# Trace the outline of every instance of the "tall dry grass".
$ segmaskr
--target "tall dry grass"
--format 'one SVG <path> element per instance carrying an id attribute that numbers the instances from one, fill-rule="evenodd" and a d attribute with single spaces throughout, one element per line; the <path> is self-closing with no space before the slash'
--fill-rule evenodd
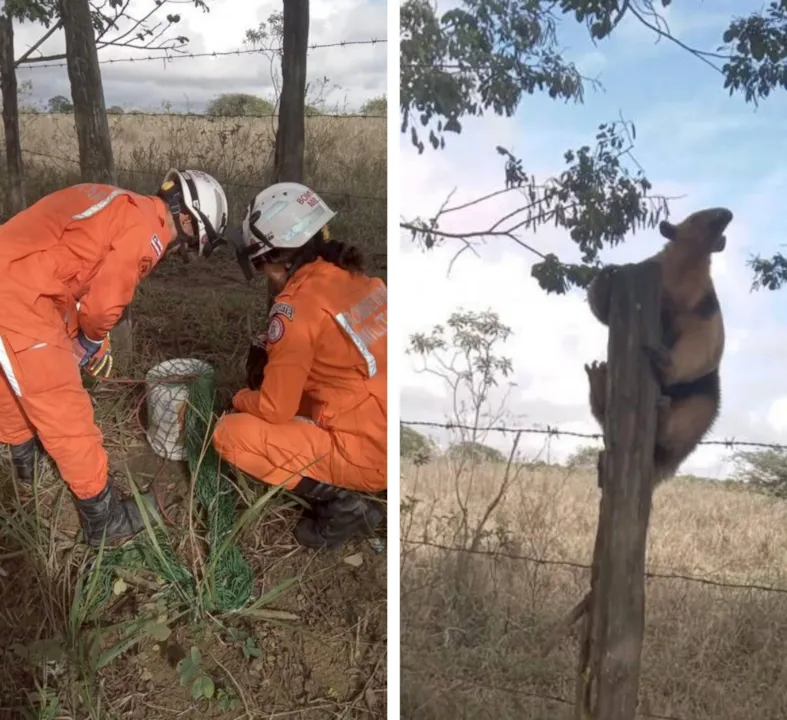
<path id="1" fill-rule="evenodd" d="M 231 220 L 239 222 L 249 200 L 272 179 L 276 118 L 215 118 L 178 115 L 128 115 L 109 115 L 114 156 L 121 186 L 141 192 L 155 192 L 164 173 L 171 167 L 195 167 L 214 174 L 225 186 L 230 204 Z M 335 231 L 362 245 L 373 255 L 382 256 L 386 251 L 386 119 L 342 117 L 306 117 L 305 181 L 325 195 L 325 199 L 339 214 L 334 224 Z M 78 150 L 73 116 L 68 115 L 24 114 L 19 118 L 26 175 L 28 205 L 56 188 L 79 181 Z M 10 216 L 6 173 L 1 173 L 0 219 Z"/>
<path id="2" fill-rule="evenodd" d="M 470 513 L 479 518 L 506 468 L 487 465 L 457 478 L 456 468 L 443 460 L 419 468 L 407 463 L 402 470 L 402 562 L 402 716 L 427 720 L 455 716 L 467 718 L 521 717 L 536 720 L 571 718 L 574 708 L 558 699 L 573 699 L 577 646 L 576 631 L 545 658 L 540 653 L 549 631 L 588 589 L 590 573 L 581 568 L 549 564 L 550 560 L 589 564 L 597 522 L 599 493 L 594 475 L 562 468 L 525 469 L 489 521 L 481 555 L 437 549 L 433 545 L 456 546 L 459 523 L 456 488 L 463 494 L 472 482 Z M 772 720 L 787 717 L 784 656 L 787 651 L 787 594 L 705 585 L 675 577 L 648 579 L 640 712 L 687 720 Z M 709 578 L 719 582 L 787 587 L 787 503 L 702 480 L 678 479 L 660 488 L 655 495 L 646 561 L 649 572 Z M 540 563 L 507 557 L 511 555 L 547 561 Z"/>

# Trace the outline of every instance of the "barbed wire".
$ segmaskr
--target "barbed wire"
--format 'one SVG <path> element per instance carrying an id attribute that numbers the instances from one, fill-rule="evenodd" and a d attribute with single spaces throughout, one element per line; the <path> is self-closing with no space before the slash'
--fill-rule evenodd
<path id="1" fill-rule="evenodd" d="M 543 566 L 588 571 L 593 568 L 590 564 L 574 561 L 549 559 L 511 553 L 501 550 L 476 550 L 443 544 L 425 540 L 412 540 L 403 538 L 400 543 L 418 547 L 427 547 L 447 552 L 462 553 L 499 559 L 503 558 Z M 780 594 L 787 594 L 787 588 L 776 586 L 769 586 L 756 583 L 737 583 L 679 573 L 672 573 L 645 571 L 645 577 L 649 579 L 683 581 L 732 590 L 750 590 Z"/>
<path id="2" fill-rule="evenodd" d="M 174 117 L 205 120 L 248 120 L 278 118 L 278 113 L 273 113 L 246 115 L 229 114 L 213 115 L 205 113 L 169 111 L 165 112 L 143 111 L 132 110 L 114 113 L 107 110 L 107 117 Z M 307 121 L 311 119 L 328 119 L 343 120 L 355 118 L 362 119 L 387 119 L 388 115 L 380 114 L 348 113 L 344 114 L 318 113 L 308 113 L 304 116 Z M 73 112 L 58 112 L 27 110 L 19 110 L 18 116 L 45 117 L 74 117 Z"/>
<path id="3" fill-rule="evenodd" d="M 482 691 L 502 692 L 527 698 L 559 703 L 569 706 L 577 706 L 575 701 L 556 694 L 549 694 L 528 690 L 512 685 L 493 682 L 481 682 L 473 678 L 458 678 L 451 676 L 451 685 L 457 689 L 464 685 Z M 642 711 L 636 711 L 635 716 L 641 718 L 648 718 L 654 720 L 685 720 L 676 716 Z M 413 673 L 423 674 L 423 669 L 411 666 L 404 662 L 401 665 L 401 670 Z"/>
<path id="4" fill-rule="evenodd" d="M 274 48 L 241 48 L 229 51 L 219 51 L 195 53 L 168 53 L 164 54 L 99 60 L 100 65 L 107 64 L 130 63 L 160 60 L 166 61 L 180 59 L 212 58 L 232 56 L 238 56 L 281 52 L 283 47 Z M 313 44 L 308 46 L 308 52 L 320 49 L 333 48 L 344 48 L 355 46 L 373 45 L 387 43 L 387 39 L 372 38 L 363 40 L 351 40 L 320 44 Z M 38 69 L 56 67 L 67 67 L 67 61 L 55 62 L 39 62 L 32 58 L 19 65 L 18 69 Z"/>
<path id="5" fill-rule="evenodd" d="M 386 197 L 358 195 L 349 192 L 329 190 L 314 188 L 315 191 L 321 195 L 379 202 L 388 202 Z M 62 156 L 59 156 L 23 148 L 22 152 L 26 154 L 72 164 L 79 165 L 80 163 L 79 159 Z M 258 190 L 264 187 L 262 184 L 252 184 L 223 181 L 222 186 L 232 188 Z M 115 167 L 116 172 L 126 172 L 131 174 L 148 175 L 156 176 L 158 174 L 153 171 L 122 167 Z"/>
<path id="6" fill-rule="evenodd" d="M 561 429 L 553 426 L 535 427 L 484 426 L 478 427 L 459 423 L 406 420 L 399 420 L 402 425 L 429 427 L 450 430 L 472 430 L 480 432 L 493 432 L 517 434 L 536 434 L 557 437 L 564 436 L 598 440 L 603 440 L 603 433 L 586 433 Z M 746 447 L 770 449 L 787 450 L 787 445 L 782 444 L 740 440 L 733 438 L 726 439 L 714 439 L 701 441 L 698 445 L 715 446 L 723 446 L 730 449 L 737 447 Z"/>

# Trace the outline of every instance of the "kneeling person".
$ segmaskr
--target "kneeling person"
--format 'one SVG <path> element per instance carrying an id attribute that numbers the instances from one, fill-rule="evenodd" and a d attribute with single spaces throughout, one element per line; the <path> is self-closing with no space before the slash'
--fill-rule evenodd
<path id="1" fill-rule="evenodd" d="M 241 390 L 232 398 L 236 413 L 225 414 L 217 423 L 212 442 L 222 458 L 252 477 L 271 485 L 282 486 L 311 503 L 314 511 L 301 519 L 294 532 L 299 543 L 311 548 L 336 547 L 352 537 L 370 534 L 383 518 L 380 504 L 361 495 L 386 490 L 387 416 L 387 290 L 383 281 L 365 275 L 361 250 L 330 239 L 326 225 L 335 215 L 315 192 L 297 183 L 278 183 L 259 193 L 252 201 L 241 228 L 237 257 L 246 277 L 252 279 L 254 270 L 263 272 L 276 293 L 263 342 L 264 367 L 250 389 Z"/>

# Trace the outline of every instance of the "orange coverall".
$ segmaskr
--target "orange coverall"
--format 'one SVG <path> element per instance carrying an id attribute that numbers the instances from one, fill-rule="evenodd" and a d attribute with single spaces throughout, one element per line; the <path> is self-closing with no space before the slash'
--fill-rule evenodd
<path id="1" fill-rule="evenodd" d="M 91 399 L 84 387 L 72 343 L 80 327 L 90 340 L 101 341 L 119 319 L 140 281 L 160 259 L 173 237 L 166 224 L 166 206 L 162 200 L 102 184 L 80 184 L 51 193 L 0 227 L 0 399 L 0 443 L 21 444 L 36 434 L 75 496 L 80 499 L 94 497 L 106 487 L 108 462 L 101 433 L 95 423 Z"/>
<path id="2" fill-rule="evenodd" d="M 220 456 L 244 472 L 268 484 L 295 488 L 302 476 L 351 490 L 377 492 L 387 488 L 387 289 L 381 280 L 351 273 L 320 259 L 297 270 L 272 307 L 267 346 L 268 358 L 260 391 L 242 390 L 233 397 L 233 404 L 238 413 L 226 414 L 217 422 L 212 442 Z"/>

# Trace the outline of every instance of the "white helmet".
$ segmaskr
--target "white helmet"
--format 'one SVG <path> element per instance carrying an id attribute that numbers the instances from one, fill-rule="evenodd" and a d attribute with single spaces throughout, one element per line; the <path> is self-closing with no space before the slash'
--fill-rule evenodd
<path id="1" fill-rule="evenodd" d="M 257 194 L 250 204 L 242 224 L 237 252 L 238 260 L 247 279 L 252 278 L 251 261 L 261 259 L 275 249 L 297 249 L 304 245 L 336 215 L 315 191 L 299 183 L 281 182 L 270 186 Z"/>
<path id="2" fill-rule="evenodd" d="M 167 203 L 173 214 L 181 243 L 189 245 L 196 244 L 198 256 L 209 256 L 213 250 L 223 239 L 228 219 L 228 204 L 225 192 L 219 182 L 210 174 L 197 170 L 178 170 L 173 168 L 168 171 L 162 184 L 159 194 Z M 186 212 L 191 216 L 195 226 L 196 238 L 188 238 L 180 227 L 178 216 L 180 212 Z"/>

